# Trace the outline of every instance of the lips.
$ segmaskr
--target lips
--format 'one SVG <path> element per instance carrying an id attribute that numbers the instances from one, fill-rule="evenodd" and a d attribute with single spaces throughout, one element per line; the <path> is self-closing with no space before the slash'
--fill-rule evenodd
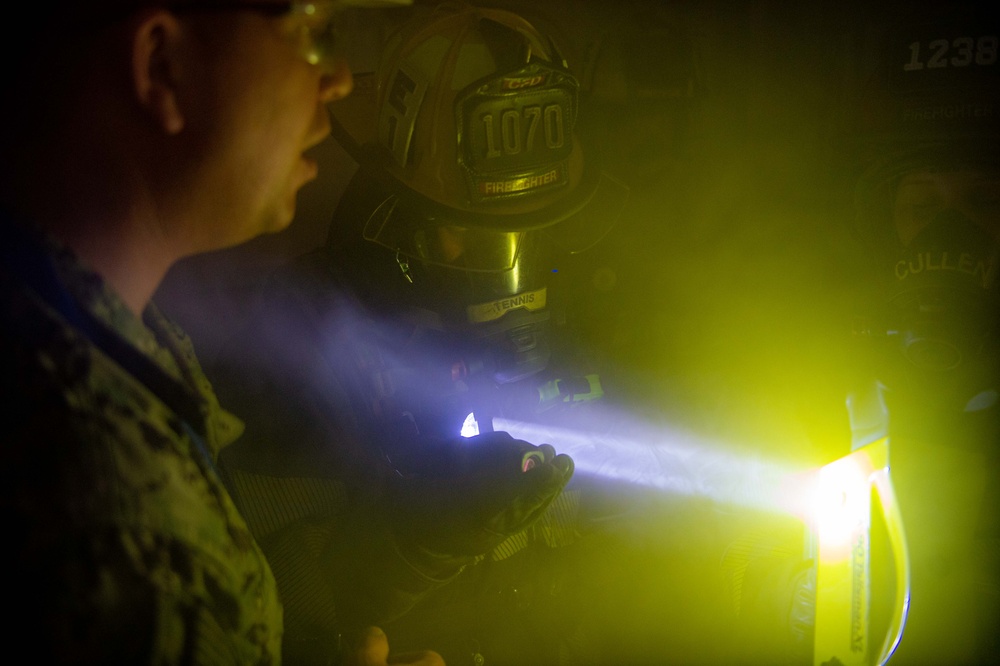
<path id="1" fill-rule="evenodd" d="M 318 176 L 318 164 L 317 160 L 307 155 L 303 154 L 301 160 L 305 168 L 306 174 L 306 180 L 310 181 L 314 179 Z"/>
<path id="2" fill-rule="evenodd" d="M 307 172 L 308 180 L 314 179 L 318 174 L 318 160 L 315 155 L 317 146 L 322 142 L 316 142 L 301 154 L 301 161 L 304 165 Z"/>
<path id="3" fill-rule="evenodd" d="M 315 152 L 318 147 L 327 140 L 331 133 L 331 126 L 329 118 L 326 113 L 319 113 L 315 122 L 313 130 L 305 143 L 305 148 L 301 156 L 301 160 L 307 173 L 307 181 L 315 179 L 318 174 L 318 160 L 310 154 Z"/>

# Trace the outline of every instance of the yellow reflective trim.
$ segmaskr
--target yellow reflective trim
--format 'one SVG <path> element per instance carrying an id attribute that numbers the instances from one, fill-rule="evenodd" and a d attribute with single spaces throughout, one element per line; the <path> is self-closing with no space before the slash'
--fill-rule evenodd
<path id="1" fill-rule="evenodd" d="M 886 663 L 901 639 L 909 605 L 909 559 L 902 520 L 889 473 L 887 438 L 881 438 L 820 469 L 816 481 L 811 527 L 816 544 L 816 579 L 814 657 L 814 666 L 837 661 L 845 666 L 866 666 Z M 870 636 L 869 615 L 872 591 L 870 585 L 870 533 L 873 507 L 871 501 L 873 489 L 877 495 L 889 537 L 889 545 L 895 566 L 896 587 L 894 607 L 886 635 Z"/>
<path id="2" fill-rule="evenodd" d="M 472 323 L 482 323 L 498 319 L 508 312 L 517 309 L 525 309 L 531 311 L 543 309 L 546 305 L 546 287 L 538 290 L 524 293 L 486 303 L 468 306 L 467 311 L 468 320 Z"/>

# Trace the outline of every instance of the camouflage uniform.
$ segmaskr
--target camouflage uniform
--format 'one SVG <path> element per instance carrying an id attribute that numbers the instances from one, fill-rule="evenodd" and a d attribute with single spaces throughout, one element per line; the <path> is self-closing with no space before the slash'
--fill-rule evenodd
<path id="1" fill-rule="evenodd" d="M 4 260 L 0 273 L 3 400 L 7 415 L 3 450 L 2 521 L 7 530 L 8 610 L 7 631 L 41 663 L 64 662 L 187 664 L 280 664 L 282 613 L 272 572 L 218 477 L 213 458 L 242 432 L 242 422 L 221 409 L 196 360 L 189 339 L 152 305 L 137 319 L 97 275 L 82 268 L 70 253 L 50 241 L 4 224 Z M 118 358 L 81 331 L 66 313 L 81 312 L 127 353 L 143 358 L 162 375 L 159 384 L 126 371 Z M 201 422 L 184 422 L 170 401 L 149 385 L 176 387 L 200 407 Z M 56 298 L 40 296 L 55 284 Z M 52 280 L 35 279 L 47 271 Z"/>

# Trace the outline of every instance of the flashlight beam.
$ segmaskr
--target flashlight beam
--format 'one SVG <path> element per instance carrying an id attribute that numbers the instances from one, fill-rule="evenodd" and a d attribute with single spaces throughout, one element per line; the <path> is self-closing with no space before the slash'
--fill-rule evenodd
<path id="1" fill-rule="evenodd" d="M 506 431 L 517 438 L 536 443 L 548 443 L 574 459 L 577 473 L 634 486 L 687 496 L 705 497 L 721 504 L 800 516 L 799 487 L 804 469 L 756 455 L 737 454 L 723 444 L 705 440 L 691 433 L 635 426 L 622 428 L 615 432 L 568 428 L 496 418 L 493 423 L 496 430 Z M 649 434 L 636 435 L 636 430 L 648 430 Z"/>

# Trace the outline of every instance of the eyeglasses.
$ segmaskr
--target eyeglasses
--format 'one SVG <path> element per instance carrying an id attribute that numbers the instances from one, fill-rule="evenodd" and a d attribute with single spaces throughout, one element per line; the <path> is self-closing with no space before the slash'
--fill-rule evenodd
<path id="1" fill-rule="evenodd" d="M 335 0 L 292 0 L 284 2 L 256 2 L 240 0 L 210 0 L 201 2 L 193 1 L 172 3 L 167 6 L 172 10 L 180 12 L 253 11 L 272 17 L 287 17 L 291 37 L 295 42 L 301 56 L 309 63 L 319 67 L 326 72 L 332 72 L 336 67 L 339 45 L 335 17 L 346 4 Z"/>

